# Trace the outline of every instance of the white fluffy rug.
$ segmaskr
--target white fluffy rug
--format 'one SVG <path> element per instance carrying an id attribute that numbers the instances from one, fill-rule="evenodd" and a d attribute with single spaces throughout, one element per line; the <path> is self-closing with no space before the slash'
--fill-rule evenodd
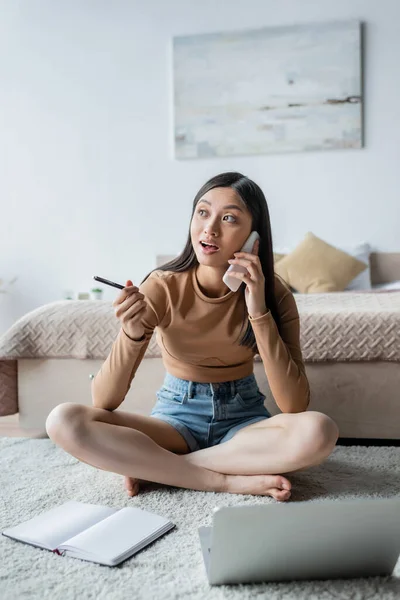
<path id="1" fill-rule="evenodd" d="M 400 560 L 396 566 L 394 577 L 376 577 L 363 579 L 252 584 L 236 586 L 209 586 L 204 569 L 197 531 L 198 526 L 211 524 L 212 508 L 218 505 L 275 503 L 273 498 L 200 492 L 167 487 L 154 484 L 134 498 L 129 498 L 124 489 L 122 476 L 96 469 L 75 459 L 57 447 L 49 439 L 0 438 L 0 531 L 19 523 L 70 499 L 115 507 L 137 506 L 170 518 L 178 527 L 117 567 L 107 567 L 55 554 L 0 536 L 0 596 L 2 600 L 34 599 L 71 600 L 120 600 L 224 599 L 248 599 L 259 598 L 300 600 L 329 599 L 378 600 L 400 598 Z M 338 446 L 323 465 L 292 475 L 292 502 L 321 502 L 328 499 L 339 499 L 400 496 L 400 447 L 386 447 Z"/>

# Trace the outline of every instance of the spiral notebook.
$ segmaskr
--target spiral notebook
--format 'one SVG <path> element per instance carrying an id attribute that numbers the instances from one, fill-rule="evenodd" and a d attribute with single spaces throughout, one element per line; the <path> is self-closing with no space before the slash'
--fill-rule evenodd
<path id="1" fill-rule="evenodd" d="M 116 566 L 173 528 L 175 524 L 163 517 L 136 507 L 127 507 L 118 509 L 71 500 L 18 525 L 2 531 L 2 535 L 35 546 L 52 551 L 62 556 L 68 556 L 109 566 Z"/>

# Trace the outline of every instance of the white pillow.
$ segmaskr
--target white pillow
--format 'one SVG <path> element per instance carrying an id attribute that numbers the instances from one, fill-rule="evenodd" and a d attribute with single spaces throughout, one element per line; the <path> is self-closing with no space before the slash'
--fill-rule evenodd
<path id="1" fill-rule="evenodd" d="M 381 284 L 375 284 L 372 288 L 373 291 L 380 290 L 389 290 L 387 291 L 396 290 L 400 290 L 400 280 L 395 281 Z"/>
<path id="2" fill-rule="evenodd" d="M 371 278 L 370 265 L 369 258 L 371 250 L 369 243 L 362 243 L 357 245 L 346 247 L 340 247 L 340 249 L 360 260 L 368 265 L 366 269 L 352 280 L 344 290 L 350 291 L 363 290 L 371 290 Z"/>
<path id="3" fill-rule="evenodd" d="M 369 266 L 366 269 L 352 280 L 345 289 L 346 291 L 351 290 L 367 290 L 371 289 L 371 278 L 369 257 L 371 250 L 369 243 L 361 243 L 356 245 L 341 247 L 343 246 L 335 246 L 339 249 L 364 262 Z M 288 254 L 295 248 L 281 247 L 273 247 L 273 252 L 281 254 Z"/>

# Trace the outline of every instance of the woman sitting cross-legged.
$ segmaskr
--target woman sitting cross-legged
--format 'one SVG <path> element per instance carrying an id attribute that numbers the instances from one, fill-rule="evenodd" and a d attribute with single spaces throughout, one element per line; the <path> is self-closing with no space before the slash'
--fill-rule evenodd
<path id="1" fill-rule="evenodd" d="M 71 455 L 95 467 L 124 475 L 129 495 L 138 494 L 141 479 L 188 489 L 272 496 L 279 501 L 289 500 L 291 484 L 286 474 L 320 464 L 331 454 L 338 438 L 338 427 L 331 418 L 320 412 L 308 411 L 310 392 L 300 347 L 298 312 L 294 297 L 286 283 L 274 273 L 272 239 L 268 206 L 263 192 L 256 183 L 239 173 L 227 172 L 210 179 L 195 196 L 187 241 L 182 253 L 175 259 L 149 273 L 137 288 L 129 279 L 113 304 L 121 328 L 108 356 L 92 383 L 92 408 L 71 402 L 60 404 L 51 411 L 45 424 L 49 437 Z M 116 410 L 123 402 L 155 329 L 166 373 L 150 417 Z M 265 396 L 260 392 L 253 371 L 255 353 L 260 355 L 271 392 L 281 413 L 271 416 L 264 405 Z M 243 266 L 243 272 L 231 273 L 241 281 L 236 293 L 227 287 L 222 278 L 231 264 Z M 253 230 L 261 236 L 250 252 L 238 252 Z"/>

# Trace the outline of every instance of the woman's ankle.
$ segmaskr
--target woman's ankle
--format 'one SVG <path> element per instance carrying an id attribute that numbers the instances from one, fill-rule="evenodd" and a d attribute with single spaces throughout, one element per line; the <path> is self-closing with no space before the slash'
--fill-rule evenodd
<path id="1" fill-rule="evenodd" d="M 204 490 L 203 491 L 223 492 L 227 491 L 228 485 L 228 475 L 211 470 L 196 464 L 191 459 L 191 453 L 182 456 L 183 459 L 187 464 L 192 473 L 197 471 L 197 475 L 201 481 L 201 486 L 192 489 Z"/>
<path id="2" fill-rule="evenodd" d="M 212 471 L 208 471 L 213 474 L 218 476 L 215 481 L 215 485 L 213 489 L 210 491 L 221 492 L 227 492 L 228 490 L 228 481 L 230 476 L 228 475 Z"/>

